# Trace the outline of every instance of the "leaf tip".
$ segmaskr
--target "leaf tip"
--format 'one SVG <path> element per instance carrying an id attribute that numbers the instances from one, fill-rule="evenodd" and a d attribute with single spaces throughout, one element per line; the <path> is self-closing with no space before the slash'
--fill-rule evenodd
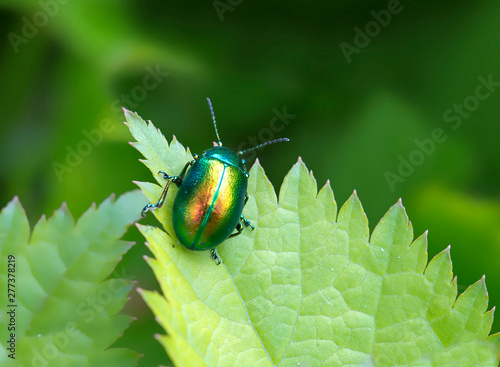
<path id="1" fill-rule="evenodd" d="M 133 114 L 137 115 L 137 113 L 135 113 L 129 110 L 124 107 L 122 107 L 122 110 L 127 120 L 129 120 L 132 116 Z M 128 121 L 124 122 L 127 123 L 127 122 Z"/>
<path id="2" fill-rule="evenodd" d="M 259 158 L 256 158 L 253 165 L 252 166 L 252 170 L 254 166 L 258 168 L 259 169 L 263 169 L 260 163 L 260 162 Z"/>
<path id="3" fill-rule="evenodd" d="M 145 225 L 143 225 L 137 222 L 134 223 L 134 224 L 141 233 L 145 233 L 142 231 L 145 231 L 145 227 L 148 227 Z"/>
<path id="4" fill-rule="evenodd" d="M 53 214 L 54 216 L 58 214 L 59 213 L 63 213 L 71 216 L 71 214 L 66 201 L 64 201 L 59 208 L 55 210 Z M 94 202 L 93 204 L 95 204 Z"/>
<path id="5" fill-rule="evenodd" d="M 321 190 L 323 190 L 323 188 L 325 188 L 330 191 L 332 192 L 332 196 L 333 195 L 333 191 L 331 187 L 331 183 L 329 179 L 327 179 L 325 183 L 325 184 Z"/>

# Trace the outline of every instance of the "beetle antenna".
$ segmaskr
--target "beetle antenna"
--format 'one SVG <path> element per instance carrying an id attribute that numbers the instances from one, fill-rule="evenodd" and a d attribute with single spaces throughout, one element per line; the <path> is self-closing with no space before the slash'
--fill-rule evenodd
<path id="1" fill-rule="evenodd" d="M 268 141 L 256 146 L 242 151 L 238 151 L 237 154 L 240 155 L 241 155 L 248 152 L 253 150 L 258 149 L 267 145 L 280 142 L 287 142 L 290 140 L 287 138 L 281 138 L 270 141 Z"/>
<path id="2" fill-rule="evenodd" d="M 207 97 L 208 104 L 210 109 L 213 122 L 213 123 L 215 130 L 216 135 L 218 140 L 218 145 L 221 146 L 222 146 L 222 142 L 221 142 L 217 128 L 215 115 L 214 112 L 210 98 Z"/>

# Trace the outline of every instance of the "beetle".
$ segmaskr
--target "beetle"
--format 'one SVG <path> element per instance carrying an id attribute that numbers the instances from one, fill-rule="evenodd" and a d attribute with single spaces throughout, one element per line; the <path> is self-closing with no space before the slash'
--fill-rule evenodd
<path id="1" fill-rule="evenodd" d="M 158 171 L 167 182 L 157 203 L 145 205 L 141 213 L 143 218 L 148 211 L 160 208 L 164 203 L 169 188 L 172 182 L 179 188 L 174 200 L 172 215 L 173 228 L 181 244 L 190 250 L 199 251 L 211 249 L 211 257 L 220 265 L 220 261 L 214 248 L 227 239 L 240 235 L 244 227 L 250 227 L 253 231 L 254 227 L 241 213 L 248 200 L 247 188 L 249 173 L 245 166 L 246 160 L 239 158 L 243 154 L 270 144 L 290 140 L 286 138 L 279 138 L 242 151 L 235 152 L 223 146 L 218 133 L 215 116 L 211 101 L 207 98 L 217 139 L 213 147 L 203 151 L 201 155 L 194 154 L 193 159 L 186 164 L 178 176 L 172 176 L 162 171 Z"/>

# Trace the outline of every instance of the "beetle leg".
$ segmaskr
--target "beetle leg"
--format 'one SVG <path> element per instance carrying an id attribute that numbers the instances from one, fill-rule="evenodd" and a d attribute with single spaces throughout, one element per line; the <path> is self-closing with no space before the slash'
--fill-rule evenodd
<path id="1" fill-rule="evenodd" d="M 240 218 L 240 219 L 246 227 L 251 227 L 253 231 L 255 228 L 250 222 L 250 221 L 246 219 L 242 214 Z M 249 198 L 248 194 L 247 193 L 245 197 L 244 206 L 245 206 Z"/>
<path id="2" fill-rule="evenodd" d="M 162 176 L 167 182 L 160 198 L 156 204 L 149 204 L 145 206 L 141 212 L 141 214 L 143 217 L 146 215 L 147 211 L 156 209 L 162 207 L 166 197 L 167 192 L 169 187 L 172 182 L 178 187 L 180 186 L 189 166 L 190 166 L 198 159 L 198 155 L 195 154 L 195 159 L 187 163 L 184 167 L 179 176 L 172 176 L 163 171 L 157 172 L 162 175 Z"/>
<path id="3" fill-rule="evenodd" d="M 246 228 L 247 227 L 251 227 L 252 230 L 256 229 L 255 228 L 251 223 L 250 221 L 246 219 L 242 214 L 240 217 L 240 221 L 237 223 L 236 228 L 235 228 L 237 232 L 230 235 L 228 238 L 234 237 L 242 233 L 243 228 L 242 224 L 244 224 Z M 244 205 L 242 206 L 245 206 L 248 200 L 249 196 L 247 194 L 245 197 Z"/>
<path id="4" fill-rule="evenodd" d="M 246 219 L 242 214 L 240 217 L 240 222 L 238 222 L 235 228 L 237 232 L 230 235 L 228 238 L 234 237 L 240 235 L 243 230 L 243 225 L 246 227 L 251 227 L 252 230 L 256 229 L 255 228 L 250 222 L 250 221 Z"/>
<path id="5" fill-rule="evenodd" d="M 246 227 L 251 227 L 252 230 L 256 229 L 255 228 L 251 223 L 250 221 L 246 219 L 243 215 L 241 215 L 240 220 Z"/>
<path id="6" fill-rule="evenodd" d="M 255 228 L 250 222 L 250 221 L 246 219 L 242 214 L 240 217 L 240 221 L 247 227 L 251 227 L 253 231 Z M 249 198 L 248 194 L 246 194 L 245 197 L 244 206 L 246 205 Z"/>
<path id="7" fill-rule="evenodd" d="M 157 203 L 155 204 L 147 204 L 143 209 L 141 213 L 143 217 L 145 216 L 147 211 L 152 210 L 154 210 L 158 208 L 161 208 L 165 200 L 171 182 L 175 182 L 175 180 L 179 178 L 176 176 L 170 176 L 166 174 L 164 172 L 160 172 L 164 174 L 164 178 L 166 176 L 168 176 L 167 179 L 168 180 L 162 193 Z"/>
<path id="8" fill-rule="evenodd" d="M 216 265 L 220 265 L 221 261 L 216 252 L 215 248 L 212 248 L 211 251 L 211 257 L 215 262 L 216 260 Z"/>
<path id="9" fill-rule="evenodd" d="M 180 185 L 182 182 L 187 171 L 188 167 L 195 163 L 195 161 L 200 157 L 196 154 L 193 156 L 196 158 L 186 164 L 181 172 L 178 177 L 179 181 L 179 184 L 176 186 L 180 186 Z"/>
<path id="10" fill-rule="evenodd" d="M 163 179 L 168 180 L 169 180 L 175 183 L 179 181 L 180 180 L 182 182 L 178 176 L 173 176 L 169 175 L 163 171 L 159 171 L 158 174 L 162 175 Z"/>
<path id="11" fill-rule="evenodd" d="M 152 210 L 154 210 L 158 208 L 161 208 L 165 200 L 170 185 L 173 181 L 178 187 L 182 181 L 178 176 L 171 176 L 166 173 L 163 171 L 159 171 L 159 172 L 167 182 L 163 191 L 157 203 L 155 204 L 149 204 L 144 207 L 141 213 L 143 217 L 145 216 L 147 211 Z"/>
<path id="12" fill-rule="evenodd" d="M 235 228 L 237 232 L 230 235 L 228 238 L 231 238 L 237 236 L 242 233 L 243 227 L 240 222 L 238 222 Z M 241 218 L 240 219 L 241 221 Z"/>

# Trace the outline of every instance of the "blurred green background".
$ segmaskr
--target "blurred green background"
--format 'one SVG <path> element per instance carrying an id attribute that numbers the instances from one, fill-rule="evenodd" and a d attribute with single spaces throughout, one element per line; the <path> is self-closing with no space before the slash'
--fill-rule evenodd
<path id="1" fill-rule="evenodd" d="M 0 60 L 1 142 L 0 197 L 2 206 L 18 194 L 33 226 L 43 213 L 51 214 L 64 200 L 77 218 L 92 203 L 135 188 L 131 180 L 152 180 L 149 172 L 138 160 L 140 154 L 126 143 L 131 140 L 120 106 L 136 111 L 145 119 L 151 119 L 170 141 L 172 133 L 194 152 L 202 152 L 215 138 L 205 97 L 212 98 L 222 141 L 235 149 L 254 140 L 289 136 L 292 142 L 268 147 L 257 155 L 276 188 L 299 155 L 314 173 L 320 187 L 330 178 L 339 205 L 356 189 L 373 228 L 384 213 L 401 196 L 417 236 L 429 229 L 429 257 L 452 245 L 453 272 L 458 275 L 459 293 L 486 274 L 491 306 L 500 305 L 500 161 L 499 157 L 500 67 L 500 3 L 488 1 L 342 1 L 330 2 L 233 0 L 193 2 L 94 0 L 0 0 L 1 55 Z M 138 318 L 117 345 L 126 346 L 144 354 L 141 367 L 170 363 L 152 334 L 162 332 L 135 291 L 125 311 Z M 158 287 L 142 256 L 149 253 L 135 227 L 125 237 L 138 242 L 119 266 L 145 289 Z M 488 87 L 481 87 L 480 77 L 493 80 Z M 285 111 L 290 115 L 286 123 L 276 118 Z M 498 317 L 492 331 L 500 331 Z M 432 140 L 438 132 L 442 138 Z"/>

